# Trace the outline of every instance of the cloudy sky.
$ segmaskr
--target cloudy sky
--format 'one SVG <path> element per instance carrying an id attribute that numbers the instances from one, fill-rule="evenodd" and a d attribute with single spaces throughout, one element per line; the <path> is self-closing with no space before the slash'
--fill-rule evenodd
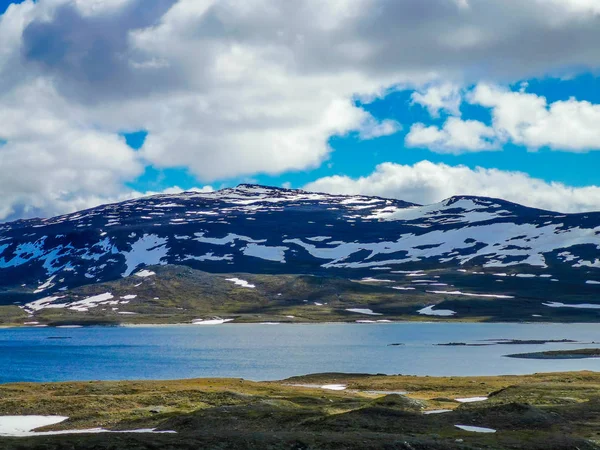
<path id="1" fill-rule="evenodd" d="M 395 197 L 418 203 L 432 203 L 457 194 L 486 195 L 565 212 L 600 210 L 600 0 L 48 0 L 0 1 L 0 220 L 53 215 L 144 194 L 194 188 L 209 190 L 249 182 L 340 193 L 359 193 Z"/>

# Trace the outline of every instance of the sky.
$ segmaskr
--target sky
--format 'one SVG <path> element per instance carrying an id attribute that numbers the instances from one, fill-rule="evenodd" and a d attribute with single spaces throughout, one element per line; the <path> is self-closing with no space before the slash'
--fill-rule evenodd
<path id="1" fill-rule="evenodd" d="M 600 0 L 294 0 L 44 0 L 0 3 L 0 221 L 38 216 L 47 217 L 133 197 L 195 189 L 209 191 L 247 182 L 336 193 L 386 196 L 422 204 L 434 203 L 457 194 L 497 197 L 534 207 L 565 212 L 600 211 Z"/>

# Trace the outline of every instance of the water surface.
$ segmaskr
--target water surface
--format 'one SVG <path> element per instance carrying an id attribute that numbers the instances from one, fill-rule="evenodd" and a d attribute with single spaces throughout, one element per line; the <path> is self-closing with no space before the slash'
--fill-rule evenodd
<path id="1" fill-rule="evenodd" d="M 318 372 L 343 372 L 400 374 L 440 376 L 521 374 L 540 372 L 587 370 L 600 371 L 600 359 L 568 360 L 535 360 L 504 358 L 505 354 L 564 349 L 595 347 L 600 345 L 562 344 L 528 345 L 500 345 L 480 347 L 441 347 L 433 344 L 452 342 L 474 342 L 487 339 L 570 339 L 586 342 L 600 341 L 600 332 L 597 324 L 486 324 L 464 323 L 398 323 L 394 324 L 333 324 L 287 325 L 236 324 L 213 326 L 123 327 L 96 327 L 71 329 L 35 328 L 0 329 L 0 382 L 144 379 L 171 379 L 201 377 L 241 377 L 253 380 L 271 380 Z M 403 346 L 388 346 L 393 343 L 403 343 Z"/>

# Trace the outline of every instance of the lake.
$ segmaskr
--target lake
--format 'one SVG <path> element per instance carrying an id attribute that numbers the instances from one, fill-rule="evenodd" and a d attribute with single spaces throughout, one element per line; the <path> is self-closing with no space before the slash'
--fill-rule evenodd
<path id="1" fill-rule="evenodd" d="M 47 382 L 52 381 L 144 379 L 171 379 L 201 377 L 240 377 L 252 380 L 271 380 L 318 372 L 351 372 L 441 376 L 523 374 L 541 372 L 584 370 L 600 371 L 600 359 L 568 360 L 534 360 L 506 358 L 506 354 L 551 350 L 594 347 L 598 345 L 566 344 L 522 345 L 498 345 L 478 347 L 447 347 L 434 344 L 452 342 L 475 342 L 490 339 L 569 339 L 585 342 L 600 341 L 599 325 L 595 324 L 490 324 L 468 323 L 395 323 L 391 324 L 328 324 L 292 325 L 234 324 L 209 326 L 46 328 L 0 329 L 0 383 L 23 381 Z M 389 346 L 400 342 L 403 346 Z"/>

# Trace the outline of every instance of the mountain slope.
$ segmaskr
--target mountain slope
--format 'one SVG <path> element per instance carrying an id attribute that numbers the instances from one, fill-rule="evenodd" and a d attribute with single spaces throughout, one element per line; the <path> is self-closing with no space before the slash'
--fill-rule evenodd
<path id="1" fill-rule="evenodd" d="M 600 281 L 600 213 L 563 214 L 529 208 L 501 200 L 466 196 L 454 197 L 433 205 L 420 206 L 397 200 L 359 196 L 340 196 L 251 185 L 241 185 L 236 188 L 207 193 L 188 192 L 175 195 L 159 195 L 100 207 L 55 218 L 24 220 L 0 225 L 0 303 L 26 302 L 58 295 L 76 287 L 118 280 L 135 274 L 146 266 L 172 264 L 214 273 L 300 274 L 359 279 L 377 274 L 386 279 L 400 271 L 467 271 L 473 274 L 497 274 L 498 282 L 505 282 L 508 275 L 521 278 L 541 277 L 549 283 L 567 283 L 573 295 L 594 296 L 600 289 L 595 283 Z M 445 285 L 434 279 L 428 285 Z M 491 291 L 498 290 L 496 284 L 486 287 Z"/>

